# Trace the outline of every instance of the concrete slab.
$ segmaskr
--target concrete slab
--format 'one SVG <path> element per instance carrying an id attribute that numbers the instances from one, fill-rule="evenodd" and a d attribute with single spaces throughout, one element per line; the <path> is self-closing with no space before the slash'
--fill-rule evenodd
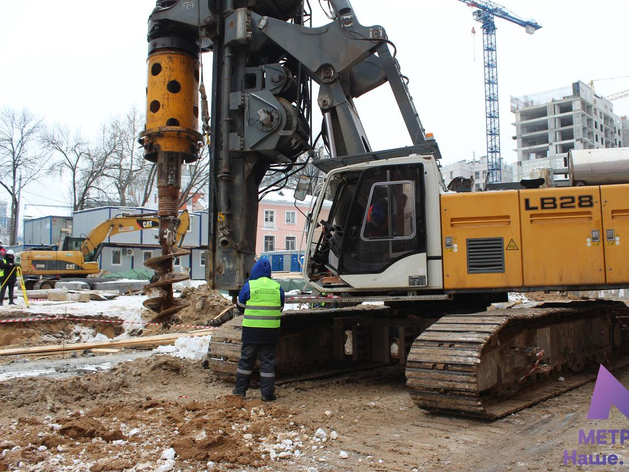
<path id="1" fill-rule="evenodd" d="M 88 282 L 78 281 L 58 281 L 55 286 L 56 289 L 77 290 L 90 290 L 90 286 Z"/>
<path id="2" fill-rule="evenodd" d="M 69 300 L 85 303 L 89 302 L 91 299 L 90 293 L 84 292 L 86 293 L 70 293 L 68 296 Z"/>
<path id="3" fill-rule="evenodd" d="M 116 290 L 121 294 L 125 294 L 131 292 L 140 291 L 150 282 L 145 280 L 130 280 L 128 281 L 96 282 L 92 283 L 93 290 L 105 290 L 109 291 Z"/>
<path id="4" fill-rule="evenodd" d="M 54 289 L 48 291 L 47 297 L 49 301 L 67 301 L 68 299 L 68 294 L 67 290 L 58 289 Z"/>

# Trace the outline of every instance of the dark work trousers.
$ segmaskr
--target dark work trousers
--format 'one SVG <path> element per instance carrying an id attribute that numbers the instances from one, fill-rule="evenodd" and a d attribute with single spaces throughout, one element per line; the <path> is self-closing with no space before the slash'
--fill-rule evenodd
<path id="1" fill-rule="evenodd" d="M 274 394 L 275 377 L 275 344 L 242 343 L 242 346 L 240 359 L 238 364 L 236 384 L 234 394 L 244 395 L 248 389 L 256 360 L 259 354 L 260 362 L 260 379 L 261 395 L 264 397 L 270 396 Z"/>
<path id="2" fill-rule="evenodd" d="M 14 289 L 15 281 L 10 281 L 9 279 L 0 290 L 0 305 L 4 304 L 3 303 L 7 288 L 8 287 L 9 298 L 9 302 L 13 304 L 14 296 Z M 1 280 L 0 278 L 0 283 L 4 283 L 5 279 L 3 277 Z"/>

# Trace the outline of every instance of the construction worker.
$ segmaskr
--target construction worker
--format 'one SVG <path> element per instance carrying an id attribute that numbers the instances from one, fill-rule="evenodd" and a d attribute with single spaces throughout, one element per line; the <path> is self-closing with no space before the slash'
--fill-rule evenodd
<path id="1" fill-rule="evenodd" d="M 276 401 L 275 388 L 275 346 L 279 340 L 280 318 L 285 299 L 283 290 L 279 283 L 271 279 L 271 267 L 267 258 L 261 258 L 254 265 L 250 277 L 239 293 L 237 305 L 244 314 L 242 325 L 242 348 L 237 370 L 236 384 L 232 394 L 245 396 L 248 389 L 256 360 L 259 354 L 260 364 L 260 384 L 262 401 Z"/>
<path id="2" fill-rule="evenodd" d="M 0 290 L 0 305 L 3 305 L 5 294 L 8 286 L 9 300 L 9 305 L 15 305 L 14 300 L 14 287 L 17 277 L 17 272 L 15 268 L 14 254 L 14 250 L 8 250 L 4 256 L 0 261 L 0 284 L 2 284 L 2 288 Z"/>
<path id="3" fill-rule="evenodd" d="M 4 255 L 5 257 L 7 251 L 6 250 L 4 246 L 2 241 L 0 239 L 0 258 L 4 258 Z"/>

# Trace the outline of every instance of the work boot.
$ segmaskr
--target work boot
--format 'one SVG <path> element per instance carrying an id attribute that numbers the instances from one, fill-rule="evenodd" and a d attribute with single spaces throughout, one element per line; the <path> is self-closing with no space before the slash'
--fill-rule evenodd
<path id="1" fill-rule="evenodd" d="M 252 376 L 238 373 L 237 372 L 235 386 L 232 392 L 233 395 L 239 395 L 245 398 L 246 392 L 249 387 L 251 377 Z"/>
<path id="2" fill-rule="evenodd" d="M 260 383 L 261 393 L 262 397 L 262 401 L 269 402 L 276 400 L 276 396 L 274 392 L 275 379 L 274 377 L 264 376 L 264 373 L 261 372 Z"/>
<path id="3" fill-rule="evenodd" d="M 17 304 L 12 301 L 11 302 L 10 300 L 9 305 L 15 305 Z"/>

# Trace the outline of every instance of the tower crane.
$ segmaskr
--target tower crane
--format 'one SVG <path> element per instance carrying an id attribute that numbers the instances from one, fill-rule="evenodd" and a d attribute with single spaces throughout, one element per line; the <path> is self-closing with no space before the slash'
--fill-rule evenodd
<path id="1" fill-rule="evenodd" d="M 610 95 L 606 97 L 608 100 L 612 101 L 627 97 L 628 95 L 629 97 L 629 89 L 627 90 L 621 91 Z"/>
<path id="2" fill-rule="evenodd" d="M 497 59 L 495 17 L 504 19 L 523 27 L 528 34 L 532 34 L 542 26 L 532 20 L 525 20 L 514 14 L 504 7 L 489 0 L 458 0 L 471 7 L 478 8 L 473 14 L 473 18 L 482 24 L 483 39 L 484 72 L 485 94 L 486 124 L 486 134 L 488 169 L 488 184 L 502 181 L 501 170 L 499 107 Z"/>
<path id="3" fill-rule="evenodd" d="M 623 79 L 629 78 L 629 76 L 625 76 L 609 77 L 608 78 L 596 79 L 590 80 L 588 85 L 592 88 L 592 91 L 596 93 L 594 85 L 596 82 Z M 629 89 L 625 90 L 608 95 L 605 98 L 611 101 L 617 100 L 629 96 Z"/>

